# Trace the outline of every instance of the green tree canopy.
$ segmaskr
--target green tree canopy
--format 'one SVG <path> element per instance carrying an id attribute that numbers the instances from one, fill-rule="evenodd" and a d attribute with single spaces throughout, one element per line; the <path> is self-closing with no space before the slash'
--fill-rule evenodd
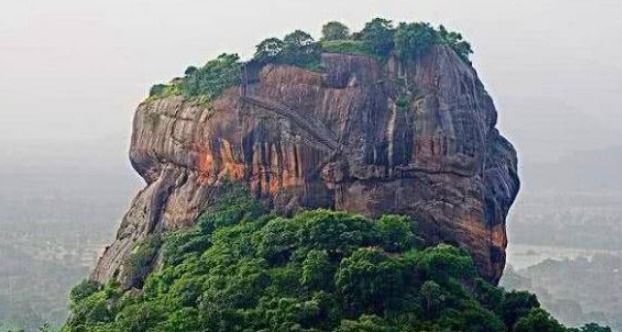
<path id="1" fill-rule="evenodd" d="M 293 65 L 310 70 L 321 71 L 321 52 L 351 54 L 371 56 L 384 61 L 390 56 L 397 55 L 398 59 L 411 60 L 421 56 L 434 45 L 447 45 L 464 61 L 469 63 L 469 57 L 473 52 L 471 46 L 460 33 L 447 30 L 442 24 L 437 30 L 427 23 L 399 23 L 396 28 L 391 20 L 380 18 L 374 18 L 359 32 L 351 33 L 348 27 L 338 21 L 330 21 L 323 26 L 320 42 L 316 42 L 310 34 L 301 30 L 296 30 L 280 39 L 275 37 L 266 39 L 257 45 L 253 59 L 258 65 L 275 64 Z M 227 89 L 240 83 L 240 60 L 237 54 L 225 54 L 209 61 L 202 67 L 188 66 L 183 77 L 173 79 L 167 84 L 156 84 L 149 90 L 149 100 L 174 96 L 183 96 L 188 99 L 195 99 L 208 104 L 223 93 Z"/>
<path id="2" fill-rule="evenodd" d="M 325 210 L 307 211 L 288 217 L 266 214 L 244 187 L 229 182 L 219 191 L 217 200 L 200 217 L 195 228 L 164 234 L 161 266 L 146 279 L 142 291 L 125 291 L 114 283 L 104 286 L 87 282 L 79 284 L 72 293 L 71 316 L 63 331 L 148 331 L 152 332 L 179 331 L 389 331 L 393 332 L 410 331 L 566 331 L 540 308 L 534 296 L 520 292 L 508 293 L 477 278 L 471 257 L 463 250 L 444 244 L 424 248 L 417 241 L 415 222 L 405 217 L 385 216 L 375 220 L 352 214 Z M 150 253 L 151 246 L 143 242 L 137 246 L 136 253 Z"/>
<path id="3" fill-rule="evenodd" d="M 314 40 L 312 36 L 306 32 L 300 30 L 296 30 L 291 33 L 286 35 L 283 40 L 285 44 L 285 48 L 289 50 L 299 50 L 313 44 Z"/>
<path id="4" fill-rule="evenodd" d="M 469 62 L 469 57 L 473 52 L 471 45 L 467 41 L 463 40 L 463 36 L 459 33 L 447 30 L 443 25 L 440 25 L 438 34 L 441 42 L 450 46 L 464 61 Z"/>
<path id="5" fill-rule="evenodd" d="M 327 23 L 322 27 L 322 36 L 321 40 L 325 41 L 340 40 L 345 40 L 350 38 L 350 29 L 345 25 L 339 22 L 335 21 L 331 21 Z"/>
<path id="6" fill-rule="evenodd" d="M 419 57 L 423 54 L 428 51 L 428 49 L 438 41 L 438 36 L 435 29 L 427 23 L 400 23 L 395 33 L 394 39 L 396 53 L 401 57 L 405 59 L 411 59 Z"/>
<path id="7" fill-rule="evenodd" d="M 528 312 L 527 316 L 520 318 L 514 326 L 513 329 L 514 332 L 562 332 L 567 331 L 558 321 L 551 317 L 549 313 L 539 308 L 535 308 Z"/>
<path id="8" fill-rule="evenodd" d="M 395 31 L 392 21 L 380 18 L 374 18 L 373 20 L 365 24 L 364 29 L 356 36 L 361 40 L 368 44 L 370 49 L 375 55 L 385 57 L 383 56 L 388 56 L 393 48 L 394 43 L 393 38 Z"/>
<path id="9" fill-rule="evenodd" d="M 266 39 L 257 45 L 255 54 L 254 58 L 261 61 L 266 61 L 275 58 L 283 52 L 285 44 L 282 40 L 273 37 Z"/>

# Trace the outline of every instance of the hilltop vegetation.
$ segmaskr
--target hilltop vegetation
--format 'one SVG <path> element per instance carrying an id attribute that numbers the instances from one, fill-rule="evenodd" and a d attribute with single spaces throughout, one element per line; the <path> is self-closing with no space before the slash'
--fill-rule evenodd
<path id="1" fill-rule="evenodd" d="M 593 321 L 609 325 L 617 331 L 622 330 L 622 318 L 620 314 L 622 307 L 622 276 L 619 271 L 622 271 L 622 256 L 608 253 L 598 253 L 589 258 L 580 256 L 574 259 L 556 260 L 548 259 L 527 268 L 516 270 L 511 268 L 506 269 L 502 283 L 506 289 L 513 289 L 528 290 L 538 294 L 542 304 L 561 321 L 572 326 Z"/>
<path id="2" fill-rule="evenodd" d="M 568 331 L 541 308 L 535 296 L 525 292 L 506 292 L 478 278 L 471 258 L 465 251 L 449 245 L 424 246 L 413 223 L 405 217 L 387 216 L 374 220 L 346 213 L 321 210 L 302 212 L 290 218 L 266 214 L 242 187 L 231 184 L 220 200 L 201 216 L 195 228 L 166 234 L 156 240 L 152 238 L 137 246 L 131 259 L 137 270 L 152 260 L 154 249 L 161 249 L 160 268 L 146 279 L 142 290 L 125 291 L 113 283 L 103 286 L 86 280 L 71 291 L 71 316 L 63 331 L 402 331 Z"/>
<path id="3" fill-rule="evenodd" d="M 469 63 L 469 56 L 472 52 L 470 44 L 464 40 L 460 33 L 449 31 L 442 25 L 437 29 L 426 23 L 400 23 L 396 26 L 392 21 L 380 18 L 370 20 L 360 32 L 351 33 L 349 28 L 341 23 L 333 21 L 325 24 L 322 30 L 322 36 L 318 42 L 307 32 L 297 30 L 281 38 L 273 37 L 266 39 L 257 45 L 253 61 L 263 65 L 271 63 L 298 66 L 311 70 L 320 71 L 320 55 L 325 52 L 334 53 L 357 54 L 372 56 L 384 61 L 392 54 L 404 61 L 411 61 L 423 55 L 432 45 L 445 44 L 452 48 L 462 60 Z M 240 69 L 242 64 L 238 55 L 224 53 L 200 67 L 188 66 L 183 77 L 175 78 L 168 84 L 157 84 L 150 89 L 149 98 L 154 99 L 180 95 L 190 99 L 195 98 L 207 103 L 220 95 L 225 89 L 240 84 Z"/>

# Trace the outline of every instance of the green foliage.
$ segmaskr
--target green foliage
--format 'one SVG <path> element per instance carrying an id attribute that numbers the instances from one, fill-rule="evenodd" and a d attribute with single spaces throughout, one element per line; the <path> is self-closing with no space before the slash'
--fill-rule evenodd
<path id="1" fill-rule="evenodd" d="M 209 101 L 215 99 L 225 90 L 240 83 L 240 67 L 239 56 L 236 54 L 225 54 L 218 55 L 216 59 L 208 61 L 203 67 L 199 68 L 191 66 L 186 69 L 184 77 L 175 79 L 169 84 L 157 84 L 152 87 L 149 94 L 150 99 L 162 98 L 182 95 L 187 98 L 197 98 L 201 97 Z"/>
<path id="2" fill-rule="evenodd" d="M 194 70 L 186 70 L 187 75 L 182 80 L 180 85 L 182 94 L 186 97 L 190 97 L 205 96 L 211 100 L 215 99 L 226 89 L 240 83 L 240 69 L 239 56 L 236 54 L 227 54 L 225 53 L 220 55 L 215 59 L 207 62 L 204 67 Z"/>
<path id="3" fill-rule="evenodd" d="M 600 325 L 593 323 L 590 323 L 586 324 L 580 328 L 575 328 L 569 329 L 569 332 L 612 332 L 612 329 L 609 327 L 600 326 Z"/>
<path id="4" fill-rule="evenodd" d="M 152 87 L 149 92 L 149 100 L 151 100 L 168 97 L 177 96 L 181 95 L 182 93 L 181 87 L 178 80 L 173 80 L 169 85 L 165 84 L 157 84 Z"/>
<path id="5" fill-rule="evenodd" d="M 312 70 L 316 70 L 319 66 L 320 60 L 320 49 L 310 34 L 300 30 L 297 30 L 285 36 L 282 40 L 275 38 L 269 38 L 263 41 L 258 45 L 254 56 L 254 60 L 264 64 L 271 63 L 292 65 Z"/>
<path id="6" fill-rule="evenodd" d="M 400 23 L 395 33 L 394 40 L 396 54 L 404 59 L 410 59 L 417 58 L 421 56 L 430 49 L 430 47 L 439 42 L 437 31 L 427 23 Z"/>
<path id="7" fill-rule="evenodd" d="M 389 55 L 393 48 L 394 44 L 393 40 L 395 32 L 392 21 L 380 18 L 374 18 L 373 20 L 367 23 L 361 32 L 357 34 L 357 38 L 365 42 L 368 46 L 372 53 L 380 57 L 385 57 Z"/>
<path id="8" fill-rule="evenodd" d="M 530 310 L 527 316 L 521 317 L 514 326 L 513 329 L 514 332 L 562 332 L 567 331 L 561 324 L 551 317 L 549 313 L 539 308 L 535 308 Z"/>
<path id="9" fill-rule="evenodd" d="M 70 291 L 70 298 L 73 303 L 76 303 L 88 297 L 98 291 L 100 287 L 99 283 L 89 280 L 83 280 Z"/>
<path id="10" fill-rule="evenodd" d="M 286 51 L 298 51 L 308 46 L 313 45 L 314 41 L 313 37 L 309 34 L 303 31 L 299 30 L 295 30 L 295 31 L 285 36 L 283 40 L 285 47 Z"/>
<path id="11" fill-rule="evenodd" d="M 400 23 L 395 33 L 394 40 L 396 53 L 403 59 L 413 59 L 421 56 L 427 52 L 434 44 L 443 44 L 447 45 L 454 50 L 459 57 L 465 62 L 469 63 L 469 57 L 473 52 L 469 43 L 465 41 L 460 33 L 449 31 L 441 24 L 438 30 L 434 29 L 429 23 Z"/>
<path id="12" fill-rule="evenodd" d="M 463 250 L 445 244 L 422 248 L 412 221 L 406 217 L 386 216 L 373 220 L 348 213 L 323 210 L 301 212 L 290 218 L 266 215 L 244 187 L 230 183 L 224 185 L 217 199 L 199 218 L 198 226 L 193 229 L 164 235 L 163 266 L 147 278 L 141 293 L 133 292 L 125 293 L 112 283 L 103 288 L 83 282 L 72 293 L 72 314 L 63 331 L 361 331 L 510 331 L 514 324 L 524 332 L 553 324 L 537 310 L 537 301 L 522 293 L 507 293 L 477 278 L 471 257 Z M 152 239 L 137 247 L 135 254 L 152 256 Z M 136 259 L 141 265 L 149 260 Z"/>
<path id="13" fill-rule="evenodd" d="M 169 85 L 163 84 L 157 84 L 153 86 L 152 86 L 149 92 L 149 97 L 154 97 L 158 96 L 163 95 L 168 86 Z"/>
<path id="14" fill-rule="evenodd" d="M 141 242 L 137 243 L 129 257 L 126 266 L 128 279 L 129 278 L 133 280 L 132 284 L 141 284 L 143 279 L 151 270 L 161 245 L 161 238 L 159 234 L 155 234 L 148 237 Z"/>
<path id="15" fill-rule="evenodd" d="M 505 332 L 506 327 L 500 319 L 492 312 L 483 308 L 474 302 L 465 304 L 465 308 L 461 311 L 451 310 L 453 309 L 445 310 L 441 313 L 440 325 L 449 327 L 451 331 L 478 332 Z"/>
<path id="16" fill-rule="evenodd" d="M 476 277 L 476 273 L 472 258 L 462 249 L 446 244 L 441 244 L 435 247 L 431 247 L 419 252 L 414 255 L 416 263 L 424 274 L 430 279 L 442 284 L 447 285 L 451 280 L 465 278 L 471 279 Z"/>
<path id="17" fill-rule="evenodd" d="M 345 25 L 339 22 L 335 21 L 331 21 L 327 23 L 322 27 L 322 36 L 321 40 L 326 41 L 345 40 L 350 37 L 350 29 Z"/>
<path id="18" fill-rule="evenodd" d="M 210 234 L 216 229 L 234 225 L 239 223 L 244 219 L 254 219 L 263 214 L 263 210 L 256 200 L 252 198 L 250 193 L 246 187 L 238 183 L 227 181 L 220 186 L 220 195 L 202 214 L 199 218 L 198 224 L 205 234 Z"/>
<path id="19" fill-rule="evenodd" d="M 324 52 L 333 53 L 338 53 L 360 55 L 367 55 L 371 56 L 374 55 L 368 47 L 368 45 L 362 41 L 352 40 L 327 40 L 321 42 L 321 47 Z"/>
<path id="20" fill-rule="evenodd" d="M 269 38 L 261 42 L 257 47 L 254 58 L 257 62 L 265 64 L 269 63 L 293 65 L 313 70 L 318 70 L 321 52 L 353 54 L 374 56 L 380 59 L 385 59 L 394 54 L 405 60 L 411 60 L 423 55 L 434 45 L 445 44 L 452 48 L 464 61 L 468 62 L 468 58 L 472 51 L 469 43 L 463 40 L 461 34 L 449 31 L 441 25 L 438 30 L 427 23 L 400 23 L 396 28 L 390 20 L 379 18 L 374 18 L 359 32 L 351 34 L 349 28 L 341 23 L 332 21 L 324 25 L 322 29 L 322 38 L 316 43 L 308 33 L 298 30 L 286 36 L 283 40 L 276 38 Z"/>
<path id="21" fill-rule="evenodd" d="M 397 98 L 396 103 L 396 105 L 399 110 L 405 112 L 409 110 L 410 104 L 408 97 L 405 95 L 401 95 Z"/>
<path id="22" fill-rule="evenodd" d="M 301 284 L 313 290 L 320 290 L 324 289 L 329 290 L 331 286 L 330 280 L 326 278 L 326 276 L 335 274 L 329 257 L 326 251 L 314 250 L 310 250 L 302 264 L 302 275 Z"/>
<path id="23" fill-rule="evenodd" d="M 361 248 L 342 261 L 336 275 L 335 285 L 346 301 L 348 314 L 357 316 L 364 313 L 382 314 L 384 310 L 392 305 L 394 300 L 398 299 L 405 289 L 405 265 L 402 260 L 389 256 L 384 250 L 376 248 Z"/>
<path id="24" fill-rule="evenodd" d="M 447 299 L 447 294 L 440 285 L 432 280 L 429 280 L 424 282 L 419 291 L 421 302 L 421 306 L 428 315 L 428 317 L 437 317 L 441 310 Z"/>
<path id="25" fill-rule="evenodd" d="M 184 75 L 188 76 L 191 75 L 192 75 L 198 71 L 198 68 L 194 66 L 190 66 L 184 71 Z"/>
<path id="26" fill-rule="evenodd" d="M 470 63 L 469 57 L 473 52 L 470 43 L 464 40 L 461 34 L 456 32 L 449 31 L 442 25 L 440 25 L 438 33 L 439 39 L 441 43 L 449 45 L 464 62 Z"/>
<path id="27" fill-rule="evenodd" d="M 373 315 L 363 315 L 356 320 L 342 320 L 341 324 L 336 330 L 336 332 L 399 332 L 400 330 L 395 327 L 387 321 L 377 316 Z"/>
<path id="28" fill-rule="evenodd" d="M 532 309 L 536 309 L 540 307 L 540 304 L 535 295 L 524 291 L 511 291 L 505 295 L 505 298 L 501 306 L 501 313 L 504 321 L 507 326 L 514 326 L 518 319 L 527 315 Z"/>
<path id="29" fill-rule="evenodd" d="M 285 47 L 285 43 L 280 39 L 272 37 L 264 40 L 256 46 L 256 51 L 254 57 L 257 60 L 264 62 L 269 61 L 274 59 L 282 53 Z"/>
<path id="30" fill-rule="evenodd" d="M 320 60 L 322 52 L 353 54 L 373 56 L 383 60 L 394 54 L 405 60 L 411 60 L 424 54 L 434 44 L 445 44 L 452 48 L 466 63 L 472 51 L 470 44 L 462 39 L 462 34 L 447 30 L 442 24 L 437 31 L 427 23 L 401 23 L 395 28 L 392 21 L 381 18 L 374 18 L 359 32 L 351 34 L 349 28 L 340 22 L 332 21 L 325 24 L 322 29 L 322 37 L 317 43 L 311 35 L 301 30 L 296 30 L 282 38 L 267 38 L 257 45 L 253 60 L 260 64 L 283 64 L 296 66 L 316 71 L 321 69 Z M 148 100 L 177 96 L 194 99 L 207 106 L 227 89 L 241 83 L 240 78 L 241 63 L 238 55 L 225 53 L 209 61 L 202 67 L 189 66 L 184 72 L 184 77 L 174 79 L 168 84 L 157 84 L 151 87 Z"/>

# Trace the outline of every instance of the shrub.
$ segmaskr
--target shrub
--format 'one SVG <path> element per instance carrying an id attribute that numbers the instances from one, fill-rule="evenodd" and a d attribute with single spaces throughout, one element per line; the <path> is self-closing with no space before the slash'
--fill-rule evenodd
<path id="1" fill-rule="evenodd" d="M 127 270 L 126 274 L 130 281 L 130 284 L 142 286 L 142 282 L 144 278 L 151 270 L 161 244 L 161 238 L 159 234 L 155 234 L 148 237 L 141 242 L 137 243 L 133 251 L 129 257 L 126 266 Z"/>
<path id="2" fill-rule="evenodd" d="M 381 245 L 387 252 L 403 252 L 413 247 L 418 243 L 415 235 L 413 232 L 413 224 L 408 217 L 393 215 L 384 215 L 375 224 L 381 237 L 383 240 Z"/>
<path id="3" fill-rule="evenodd" d="M 155 97 L 163 95 L 164 91 L 169 87 L 165 84 L 155 84 L 157 85 L 152 86 L 149 92 L 149 97 Z"/>
<path id="4" fill-rule="evenodd" d="M 236 54 L 229 54 L 223 53 L 214 60 L 208 61 L 205 66 L 190 72 L 187 76 L 183 78 L 180 85 L 182 94 L 186 97 L 206 96 L 208 99 L 212 100 L 219 96 L 225 89 L 240 84 L 240 69 L 239 56 Z"/>
<path id="5" fill-rule="evenodd" d="M 341 23 L 336 21 L 332 21 L 325 24 L 322 28 L 322 36 L 321 41 L 327 41 L 344 40 L 350 38 L 350 31 L 348 27 Z"/>
<path id="6" fill-rule="evenodd" d="M 367 44 L 361 41 L 349 40 L 328 40 L 326 41 L 321 42 L 322 51 L 330 53 L 338 53 L 358 55 L 373 55 Z"/>
<path id="7" fill-rule="evenodd" d="M 326 252 L 327 251 L 315 250 L 310 250 L 302 265 L 302 275 L 301 284 L 311 289 L 329 289 L 331 277 L 334 273 L 333 267 L 330 261 L 330 258 Z"/>
<path id="8" fill-rule="evenodd" d="M 535 295 L 529 293 L 524 291 L 512 291 L 504 295 L 501 306 L 501 315 L 506 325 L 512 327 L 518 321 L 520 317 L 525 317 L 532 309 L 536 309 L 540 307 L 540 304 Z"/>
<path id="9" fill-rule="evenodd" d="M 292 65 L 312 70 L 317 70 L 320 63 L 320 48 L 311 35 L 301 30 L 297 30 L 285 36 L 282 40 L 275 38 L 269 38 L 263 41 L 258 45 L 254 56 L 254 60 L 263 64 L 271 63 Z"/>
<path id="10" fill-rule="evenodd" d="M 199 68 L 191 66 L 186 69 L 184 78 L 175 78 L 168 84 L 156 84 L 150 89 L 149 98 L 152 99 L 163 98 L 182 95 L 187 98 L 192 99 L 201 99 L 201 102 L 210 101 L 221 95 L 225 89 L 240 84 L 240 65 L 238 54 L 224 54 L 219 55 L 216 59 L 207 62 L 205 66 Z"/>
<path id="11" fill-rule="evenodd" d="M 565 332 L 566 329 L 558 322 L 550 316 L 550 314 L 542 309 L 538 308 L 534 308 L 529 312 L 527 316 L 520 318 L 514 326 L 513 329 L 514 332 Z"/>
<path id="12" fill-rule="evenodd" d="M 474 278 L 476 273 L 472 258 L 462 249 L 445 244 L 441 244 L 437 246 L 428 248 L 416 254 L 416 263 L 419 269 L 427 275 L 430 279 L 442 284 L 447 284 L 451 279 Z"/>
<path id="13" fill-rule="evenodd" d="M 367 23 L 362 31 L 356 37 L 366 43 L 372 53 L 380 57 L 385 57 L 389 55 L 393 48 L 394 44 L 393 38 L 395 30 L 391 21 L 380 18 L 374 18 L 373 20 Z"/>
<path id="14" fill-rule="evenodd" d="M 413 59 L 421 56 L 428 51 L 430 47 L 438 42 L 438 35 L 435 29 L 427 23 L 400 23 L 394 35 L 395 50 L 398 56 L 404 59 Z"/>
<path id="15" fill-rule="evenodd" d="M 438 33 L 439 37 L 441 43 L 449 45 L 464 62 L 470 63 L 469 57 L 473 52 L 470 44 L 466 41 L 465 41 L 460 33 L 448 31 L 443 25 L 440 25 Z"/>
<path id="16" fill-rule="evenodd" d="M 276 57 L 280 55 L 283 51 L 285 47 L 285 43 L 281 40 L 275 37 L 266 39 L 256 46 L 256 51 L 254 55 L 254 59 L 260 62 L 268 62 L 276 60 Z"/>
<path id="17" fill-rule="evenodd" d="M 96 292 L 100 289 L 100 284 L 94 281 L 90 280 L 83 280 L 70 291 L 70 297 L 71 301 L 75 303 L 80 301 L 90 296 Z"/>

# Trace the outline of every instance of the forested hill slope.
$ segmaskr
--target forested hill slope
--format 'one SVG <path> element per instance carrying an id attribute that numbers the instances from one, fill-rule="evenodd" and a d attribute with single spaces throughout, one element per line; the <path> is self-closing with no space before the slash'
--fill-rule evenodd
<path id="1" fill-rule="evenodd" d="M 160 331 L 164 332 L 219 331 L 364 331 L 377 332 L 428 331 L 605 332 L 611 330 L 594 325 L 585 326 L 582 330 L 565 328 L 543 310 L 535 296 L 525 292 L 507 292 L 478 277 L 472 258 L 466 251 L 446 244 L 426 247 L 415 224 L 407 217 L 386 215 L 374 220 L 348 213 L 323 210 L 301 212 L 289 218 L 268 214 L 243 186 L 231 184 L 198 220 L 198 225 L 192 228 L 149 237 L 132 251 L 127 268 L 139 275 L 157 260 L 157 271 L 148 276 L 141 290 L 124 291 L 119 283 L 111 282 L 104 286 L 87 280 L 71 290 L 72 314 L 63 331 Z"/>

